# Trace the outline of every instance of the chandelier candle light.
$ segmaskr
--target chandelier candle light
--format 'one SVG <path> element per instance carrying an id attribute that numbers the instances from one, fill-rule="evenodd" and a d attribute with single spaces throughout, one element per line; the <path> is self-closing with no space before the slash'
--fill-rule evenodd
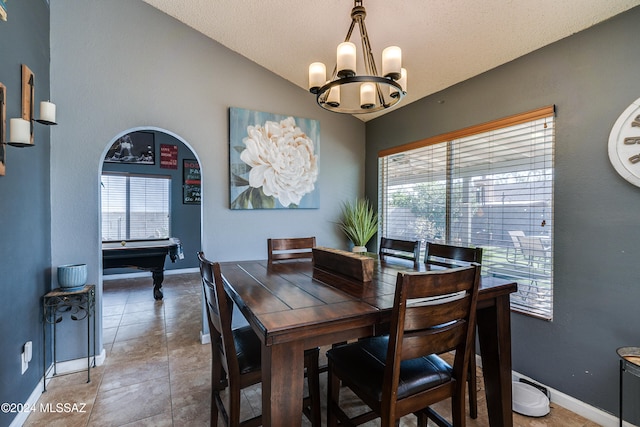
<path id="1" fill-rule="evenodd" d="M 352 114 L 370 113 L 393 107 L 406 95 L 407 72 L 402 66 L 402 59 L 401 49 L 396 46 L 391 46 L 384 49 L 382 53 L 382 76 L 378 75 L 364 21 L 366 12 L 361 0 L 354 0 L 354 6 L 351 12 L 352 21 L 344 42 L 338 45 L 336 66 L 329 81 L 327 81 L 325 64 L 318 62 L 313 62 L 309 67 L 309 89 L 311 93 L 316 94 L 317 102 L 321 107 L 334 112 Z M 359 25 L 366 75 L 356 75 L 356 45 L 350 41 L 355 24 Z"/>

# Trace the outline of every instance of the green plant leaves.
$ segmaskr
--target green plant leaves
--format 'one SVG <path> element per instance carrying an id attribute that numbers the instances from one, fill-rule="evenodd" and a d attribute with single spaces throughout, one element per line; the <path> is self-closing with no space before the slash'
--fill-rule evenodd
<path id="1" fill-rule="evenodd" d="M 368 242 L 376 233 L 378 229 L 378 216 L 367 199 L 357 199 L 353 202 L 344 202 L 342 209 L 342 218 L 340 224 L 342 229 L 350 240 L 357 246 L 365 246 Z"/>

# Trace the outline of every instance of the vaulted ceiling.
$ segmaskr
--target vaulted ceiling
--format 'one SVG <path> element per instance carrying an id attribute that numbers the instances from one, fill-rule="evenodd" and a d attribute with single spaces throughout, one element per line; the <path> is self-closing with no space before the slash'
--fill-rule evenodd
<path id="1" fill-rule="evenodd" d="M 640 4 L 639 0 L 400 0 L 363 0 L 367 13 L 366 22 L 373 53 L 379 68 L 382 49 L 392 44 L 402 47 L 403 66 L 408 72 L 407 95 L 400 105 L 405 105 L 496 67 L 596 24 Z M 276 74 L 303 88 L 308 88 L 308 64 L 317 61 L 324 62 L 330 72 L 335 64 L 335 47 L 346 37 L 353 0 L 145 0 L 148 4 L 162 11 Z M 380 112 L 356 116 L 366 121 L 385 113 Z M 352 40 L 360 47 L 359 35 L 353 35 Z M 309 102 L 315 102 L 315 97 L 309 93 Z"/>

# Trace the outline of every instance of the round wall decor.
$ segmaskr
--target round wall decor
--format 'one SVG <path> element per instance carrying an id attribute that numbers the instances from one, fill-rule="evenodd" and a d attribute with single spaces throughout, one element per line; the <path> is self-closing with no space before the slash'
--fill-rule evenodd
<path id="1" fill-rule="evenodd" d="M 609 137 L 608 148 L 609 159 L 616 171 L 627 181 L 637 186 L 640 186 L 640 98 L 635 101 L 619 116 L 612 129 Z"/>

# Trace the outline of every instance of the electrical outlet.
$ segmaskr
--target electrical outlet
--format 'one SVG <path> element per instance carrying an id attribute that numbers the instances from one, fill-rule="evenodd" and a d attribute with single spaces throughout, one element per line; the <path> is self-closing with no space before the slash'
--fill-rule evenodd
<path id="1" fill-rule="evenodd" d="M 31 361 L 32 359 L 32 341 L 29 341 L 25 343 L 24 348 L 25 359 L 27 363 Z"/>
<path id="2" fill-rule="evenodd" d="M 24 374 L 28 368 L 28 364 L 30 360 L 31 362 L 32 356 L 32 341 L 29 341 L 24 344 L 23 349 L 21 356 L 21 373 Z"/>

